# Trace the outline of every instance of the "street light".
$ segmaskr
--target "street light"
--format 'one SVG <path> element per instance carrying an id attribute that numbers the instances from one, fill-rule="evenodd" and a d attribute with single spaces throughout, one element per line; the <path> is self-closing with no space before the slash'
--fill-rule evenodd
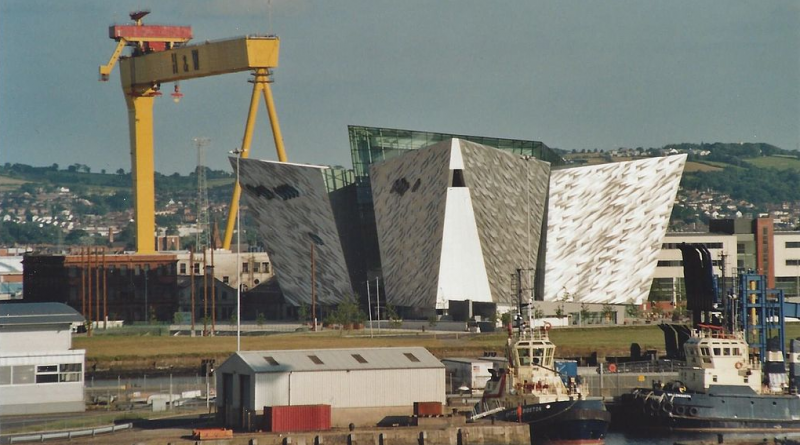
<path id="1" fill-rule="evenodd" d="M 236 256 L 237 268 L 237 352 L 240 352 L 241 348 L 240 332 L 241 330 L 241 313 L 240 309 L 241 305 L 241 278 L 240 243 L 240 206 L 237 204 L 237 219 L 236 223 L 237 243 L 237 252 Z M 236 186 L 238 186 L 240 177 L 239 171 L 240 161 L 243 150 L 237 148 L 228 153 L 236 155 Z"/>

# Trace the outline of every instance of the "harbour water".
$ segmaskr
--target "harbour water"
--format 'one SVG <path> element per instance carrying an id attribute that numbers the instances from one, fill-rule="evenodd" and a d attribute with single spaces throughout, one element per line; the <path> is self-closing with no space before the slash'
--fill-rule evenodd
<path id="1" fill-rule="evenodd" d="M 717 435 L 713 434 L 676 434 L 665 436 L 655 436 L 631 435 L 616 431 L 607 434 L 605 442 L 606 445 L 672 445 L 677 442 L 681 442 L 685 443 L 697 441 L 706 441 L 710 443 L 716 443 L 718 439 Z M 783 439 L 788 437 L 796 440 L 800 439 L 800 433 L 789 434 L 777 432 L 773 434 L 725 434 L 723 437 L 724 443 L 733 442 L 744 440 L 752 440 L 753 443 L 758 442 L 773 443 L 773 438 Z"/>

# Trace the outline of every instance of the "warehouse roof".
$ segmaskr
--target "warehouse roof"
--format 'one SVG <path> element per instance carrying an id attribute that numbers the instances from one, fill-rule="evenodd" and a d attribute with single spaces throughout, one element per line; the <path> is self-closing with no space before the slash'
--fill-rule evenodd
<path id="1" fill-rule="evenodd" d="M 67 305 L 62 303 L 2 303 L 0 306 L 0 326 L 19 325 L 65 324 L 84 321 L 84 317 L 74 309 Z"/>
<path id="2" fill-rule="evenodd" d="M 443 368 L 442 363 L 423 347 L 394 347 L 390 348 L 321 349 L 317 350 L 286 350 L 264 351 L 249 351 L 237 352 L 226 361 L 223 366 L 232 361 L 239 361 L 256 373 L 271 372 L 323 371 L 348 370 L 396 369 L 419 368 Z"/>

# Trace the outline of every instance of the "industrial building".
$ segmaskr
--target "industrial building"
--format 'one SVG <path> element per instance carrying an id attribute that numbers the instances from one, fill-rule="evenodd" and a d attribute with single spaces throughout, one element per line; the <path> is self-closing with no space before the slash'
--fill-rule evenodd
<path id="1" fill-rule="evenodd" d="M 232 354 L 216 371 L 217 393 L 216 404 L 218 415 L 227 427 L 240 427 L 246 422 L 259 422 L 258 417 L 266 406 L 331 405 L 333 426 L 343 426 L 357 419 L 373 425 L 387 415 L 412 415 L 414 402 L 445 402 L 445 367 L 429 351 L 420 347 L 396 347 L 392 348 L 371 348 L 270 351 L 245 351 Z"/>
<path id="2" fill-rule="evenodd" d="M 771 218 L 760 218 L 754 219 L 740 218 L 730 219 L 710 220 L 709 232 L 671 232 L 666 234 L 655 272 L 651 294 L 651 298 L 658 300 L 683 301 L 686 295 L 684 282 L 683 261 L 678 246 L 682 243 L 703 244 L 710 252 L 715 273 L 719 276 L 725 289 L 732 289 L 737 281 L 736 277 L 740 270 L 748 270 L 766 276 L 768 288 L 782 289 L 787 297 L 800 297 L 800 232 L 779 232 L 773 230 L 773 222 Z"/>
<path id="3" fill-rule="evenodd" d="M 146 255 L 122 254 L 104 254 L 100 249 L 84 250 L 79 253 L 62 255 L 28 254 L 23 259 L 24 270 L 25 302 L 57 302 L 69 305 L 89 320 L 100 323 L 105 320 L 122 320 L 126 322 L 175 321 L 176 313 L 186 315 L 180 322 L 190 324 L 193 310 L 196 323 L 202 327 L 204 318 L 208 317 L 208 323 L 227 322 L 236 311 L 236 286 L 242 285 L 242 318 L 252 320 L 260 313 L 276 318 L 286 317 L 286 308 L 280 298 L 269 257 L 265 252 L 245 252 L 238 255 L 229 251 L 215 250 L 213 257 L 209 250 L 206 254 L 177 251 Z"/>
<path id="4" fill-rule="evenodd" d="M 0 308 L 0 385 L 0 415 L 18 415 L 72 412 L 81 412 L 85 410 L 84 395 L 84 378 L 85 350 L 73 350 L 71 324 L 83 322 L 83 317 L 76 311 L 65 304 L 55 303 L 1 303 Z"/>

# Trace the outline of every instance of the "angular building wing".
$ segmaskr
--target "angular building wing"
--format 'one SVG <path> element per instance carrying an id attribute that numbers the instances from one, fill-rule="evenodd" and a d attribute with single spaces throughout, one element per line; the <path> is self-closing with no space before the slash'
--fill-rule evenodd
<path id="1" fill-rule="evenodd" d="M 390 303 L 400 306 L 446 309 L 450 300 L 508 304 L 515 304 L 517 297 L 508 288 L 517 269 L 531 271 L 536 263 L 549 175 L 549 164 L 535 159 L 526 159 L 486 146 L 457 139 L 451 139 L 372 166 L 370 173 L 386 295 Z M 526 287 L 530 288 L 530 280 L 526 280 Z"/>
<path id="2" fill-rule="evenodd" d="M 342 249 L 340 238 L 323 175 L 324 167 L 248 159 L 240 159 L 240 180 L 244 202 L 249 208 L 256 222 L 259 235 L 263 238 L 286 302 L 294 306 L 311 303 L 312 287 L 312 248 L 313 244 L 317 303 L 337 304 L 353 293 Z M 235 169 L 237 160 L 232 157 L 231 162 Z"/>
<path id="3" fill-rule="evenodd" d="M 590 303 L 612 303 L 619 304 L 646 301 L 680 181 L 687 155 L 671 156 L 566 169 L 554 171 L 551 176 L 547 231 L 547 252 L 544 301 L 554 301 L 564 298 Z"/>

